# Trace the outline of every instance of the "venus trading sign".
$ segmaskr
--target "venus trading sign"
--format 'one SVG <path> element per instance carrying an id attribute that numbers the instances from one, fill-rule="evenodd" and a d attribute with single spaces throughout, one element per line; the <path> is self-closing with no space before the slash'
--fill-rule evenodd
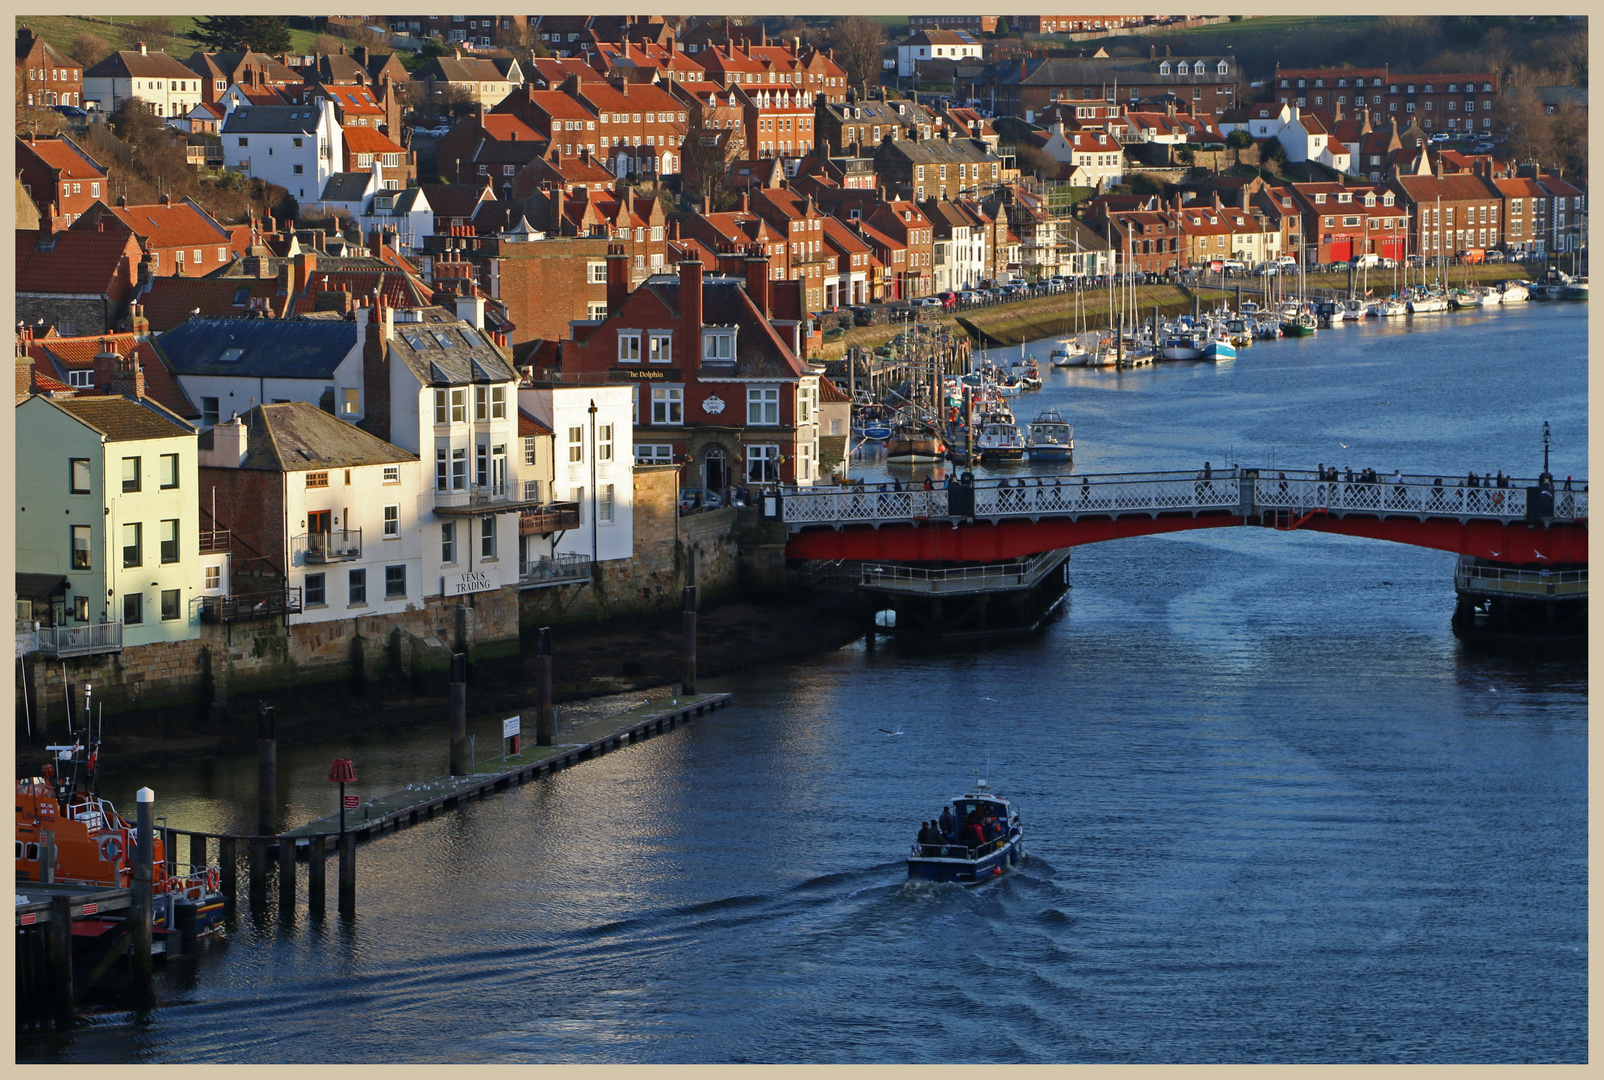
<path id="1" fill-rule="evenodd" d="M 494 590 L 501 585 L 499 568 L 491 568 L 443 577 L 443 591 L 447 596 L 462 595 Z"/>

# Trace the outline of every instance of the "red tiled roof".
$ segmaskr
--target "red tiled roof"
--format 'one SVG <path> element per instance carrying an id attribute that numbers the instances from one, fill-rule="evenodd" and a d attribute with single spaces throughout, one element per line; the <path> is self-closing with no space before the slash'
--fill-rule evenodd
<path id="1" fill-rule="evenodd" d="M 105 179 L 107 173 L 74 144 L 64 138 L 23 139 L 19 136 L 17 140 L 20 149 L 24 146 L 47 164 L 60 172 L 62 178 L 75 180 L 96 179 Z"/>
<path id="2" fill-rule="evenodd" d="M 101 213 L 108 213 L 120 221 L 131 232 L 151 248 L 211 246 L 219 244 L 230 245 L 233 239 L 232 234 L 187 198 L 184 202 L 170 205 L 151 204 L 122 207 L 93 207 L 73 223 L 74 231 L 87 231 L 94 228 Z"/>
<path id="3" fill-rule="evenodd" d="M 819 399 L 821 402 L 836 403 L 850 403 L 852 399 L 833 382 L 829 379 L 821 379 Z"/>
<path id="4" fill-rule="evenodd" d="M 46 365 L 58 375 L 77 370 L 93 369 L 95 354 L 109 350 L 126 357 L 131 351 L 139 360 L 145 376 L 146 396 L 181 417 L 193 420 L 201 415 L 162 362 L 153 346 L 147 341 L 140 341 L 130 332 L 78 337 L 53 337 L 34 340 L 27 349 L 39 372 L 39 365 Z M 81 396 L 103 396 L 104 389 L 72 388 Z"/>
<path id="5" fill-rule="evenodd" d="M 243 316 L 264 301 L 275 315 L 282 315 L 282 297 L 275 301 L 278 285 L 277 279 L 163 277 L 154 277 L 140 301 L 152 330 L 158 333 L 171 329 L 188 319 L 198 307 L 201 317 L 218 318 Z"/>
<path id="6" fill-rule="evenodd" d="M 16 277 L 14 287 L 19 292 L 104 294 L 118 275 L 120 261 L 127 259 L 136 266 L 140 256 L 137 240 L 125 234 L 65 231 L 54 234 L 52 248 L 40 251 L 36 246 L 41 239 L 40 231 L 17 229 L 16 234 Z"/>
<path id="7" fill-rule="evenodd" d="M 398 154 L 405 153 L 404 148 L 374 128 L 358 125 L 343 129 L 343 136 L 349 153 L 387 153 Z"/>
<path id="8" fill-rule="evenodd" d="M 541 422 L 526 411 L 520 408 L 518 414 L 519 436 L 526 438 L 530 437 L 549 436 L 553 434 L 553 430 Z"/>

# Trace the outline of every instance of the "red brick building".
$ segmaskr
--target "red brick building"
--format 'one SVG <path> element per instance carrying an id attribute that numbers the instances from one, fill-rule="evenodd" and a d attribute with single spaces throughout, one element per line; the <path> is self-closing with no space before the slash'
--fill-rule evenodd
<path id="1" fill-rule="evenodd" d="M 73 231 L 101 231 L 131 235 L 137 239 L 154 276 L 206 276 L 230 264 L 243 250 L 232 231 L 219 223 L 190 199 L 174 205 L 164 195 L 161 204 L 110 207 L 103 203 L 90 208 L 72 226 Z"/>
<path id="2" fill-rule="evenodd" d="M 622 250 L 609 257 L 607 318 L 598 323 L 574 326 L 574 340 L 563 344 L 560 361 L 565 378 L 625 379 L 637 384 L 639 408 L 634 434 L 637 461 L 684 461 L 693 483 L 719 489 L 731 483 L 809 485 L 818 481 L 818 379 L 798 359 L 803 329 L 793 287 L 770 281 L 766 256 L 754 255 L 746 262 L 747 276 L 706 275 L 700 261 L 681 262 L 677 275 L 657 275 L 629 294 Z"/>
<path id="3" fill-rule="evenodd" d="M 18 26 L 16 41 L 16 62 L 20 72 L 21 85 L 18 90 L 24 95 L 26 104 L 33 107 L 82 106 L 82 65 L 35 35 L 28 26 Z"/>
<path id="4" fill-rule="evenodd" d="M 16 137 L 16 166 L 19 179 L 28 195 L 39 209 L 42 224 L 54 229 L 65 229 L 96 202 L 106 197 L 108 172 L 67 137 L 41 138 L 30 133 L 26 138 Z"/>

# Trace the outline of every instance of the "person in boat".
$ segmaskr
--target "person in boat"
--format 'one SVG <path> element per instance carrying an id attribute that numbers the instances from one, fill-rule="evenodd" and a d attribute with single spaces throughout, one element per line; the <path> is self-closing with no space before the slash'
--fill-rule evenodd
<path id="1" fill-rule="evenodd" d="M 954 828 L 954 819 L 950 806 L 945 806 L 939 818 L 938 825 L 940 835 L 949 841 L 955 837 Z"/>

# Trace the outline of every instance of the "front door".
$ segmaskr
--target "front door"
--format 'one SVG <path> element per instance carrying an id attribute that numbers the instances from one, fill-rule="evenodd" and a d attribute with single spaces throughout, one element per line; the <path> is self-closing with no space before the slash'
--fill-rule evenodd
<path id="1" fill-rule="evenodd" d="M 727 485 L 726 466 L 724 455 L 721 449 L 714 447 L 707 451 L 705 459 L 705 485 L 707 489 L 716 492 L 721 491 Z"/>

